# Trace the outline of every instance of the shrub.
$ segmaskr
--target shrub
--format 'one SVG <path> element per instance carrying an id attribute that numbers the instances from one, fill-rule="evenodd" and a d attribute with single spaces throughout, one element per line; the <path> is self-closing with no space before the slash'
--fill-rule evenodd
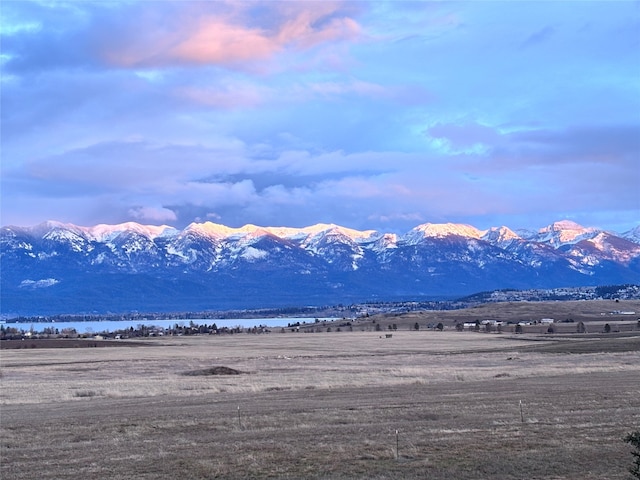
<path id="1" fill-rule="evenodd" d="M 94 397 L 98 395 L 97 392 L 90 390 L 84 390 L 80 391 L 74 392 L 74 397 L 79 398 L 87 398 Z"/>
<path id="2" fill-rule="evenodd" d="M 203 369 L 184 372 L 181 374 L 188 376 L 200 376 L 223 375 L 239 375 L 246 372 L 243 372 L 235 369 L 224 366 L 217 366 Z"/>

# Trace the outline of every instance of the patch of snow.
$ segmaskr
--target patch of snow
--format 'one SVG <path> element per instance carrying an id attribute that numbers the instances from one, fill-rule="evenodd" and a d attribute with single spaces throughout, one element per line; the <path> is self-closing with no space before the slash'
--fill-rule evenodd
<path id="1" fill-rule="evenodd" d="M 268 252 L 250 246 L 246 248 L 240 256 L 241 257 L 248 261 L 253 261 L 258 260 L 264 258 L 268 256 Z"/>
<path id="2" fill-rule="evenodd" d="M 20 283 L 19 288 L 46 288 L 54 285 L 60 282 L 59 280 L 52 278 L 46 278 L 48 279 L 36 280 L 29 280 L 31 279 L 24 280 Z"/>
<path id="3" fill-rule="evenodd" d="M 640 226 L 638 226 L 622 234 L 622 238 L 624 238 L 632 242 L 640 244 Z"/>

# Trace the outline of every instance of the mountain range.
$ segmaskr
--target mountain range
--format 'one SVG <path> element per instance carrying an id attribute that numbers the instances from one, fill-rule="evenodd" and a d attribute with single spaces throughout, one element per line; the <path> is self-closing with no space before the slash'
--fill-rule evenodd
<path id="1" fill-rule="evenodd" d="M 194 223 L 183 229 L 130 223 L 85 227 L 51 221 L 32 227 L 0 227 L 1 313 L 23 315 L 69 313 L 188 311 L 336 304 L 341 303 L 452 298 L 487 290 L 571 287 L 640 283 L 640 226 L 625 233 L 610 232 L 564 220 L 535 231 L 514 231 L 504 226 L 482 230 L 463 224 L 422 224 L 401 235 L 370 230 L 360 231 L 330 224 L 320 224 L 303 228 L 245 226 L 238 229 L 212 223 Z"/>

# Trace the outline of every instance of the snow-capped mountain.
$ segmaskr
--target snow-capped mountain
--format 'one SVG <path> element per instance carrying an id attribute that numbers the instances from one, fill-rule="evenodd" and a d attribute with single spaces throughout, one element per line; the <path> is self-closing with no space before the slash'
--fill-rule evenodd
<path id="1" fill-rule="evenodd" d="M 29 228 L 9 226 L 0 229 L 0 259 L 2 263 L 2 313 L 26 314 L 119 311 L 190 310 L 343 303 L 357 301 L 459 296 L 492 289 L 533 288 L 640 283 L 640 243 L 637 229 L 621 234 L 581 226 L 573 222 L 560 221 L 534 232 L 515 232 L 504 226 L 481 230 L 467 224 L 421 224 L 403 235 L 372 231 L 360 231 L 330 224 L 319 224 L 303 228 L 246 226 L 237 228 L 211 223 L 194 223 L 181 230 L 166 226 L 153 226 L 129 223 L 88 227 L 48 222 Z"/>
<path id="2" fill-rule="evenodd" d="M 636 243 L 640 243 L 640 226 L 623 233 L 622 237 Z"/>
<path id="3" fill-rule="evenodd" d="M 481 238 L 486 241 L 494 245 L 500 246 L 504 248 L 507 247 L 515 242 L 520 242 L 524 239 L 507 227 L 503 226 L 501 227 L 493 227 L 488 230 L 482 234 Z"/>
<path id="4" fill-rule="evenodd" d="M 564 220 L 563 221 L 555 222 L 550 225 L 539 230 L 538 234 L 534 238 L 537 242 L 544 243 L 548 243 L 557 248 L 563 245 L 579 243 L 579 241 L 592 238 L 599 234 L 601 231 L 595 228 L 590 227 L 586 228 L 572 221 Z"/>

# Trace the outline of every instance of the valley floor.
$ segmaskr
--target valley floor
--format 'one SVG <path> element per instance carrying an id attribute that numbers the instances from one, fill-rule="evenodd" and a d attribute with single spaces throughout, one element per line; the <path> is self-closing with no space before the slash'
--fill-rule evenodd
<path id="1" fill-rule="evenodd" d="M 390 338 L 373 332 L 289 333 L 149 339 L 145 348 L 90 348 L 1 350 L 0 432 L 1 446 L 0 478 L 6 479 L 294 478 L 565 479 L 627 479 L 633 459 L 623 436 L 640 428 L 640 336 L 586 336 L 579 338 L 463 332 L 398 331 Z"/>

